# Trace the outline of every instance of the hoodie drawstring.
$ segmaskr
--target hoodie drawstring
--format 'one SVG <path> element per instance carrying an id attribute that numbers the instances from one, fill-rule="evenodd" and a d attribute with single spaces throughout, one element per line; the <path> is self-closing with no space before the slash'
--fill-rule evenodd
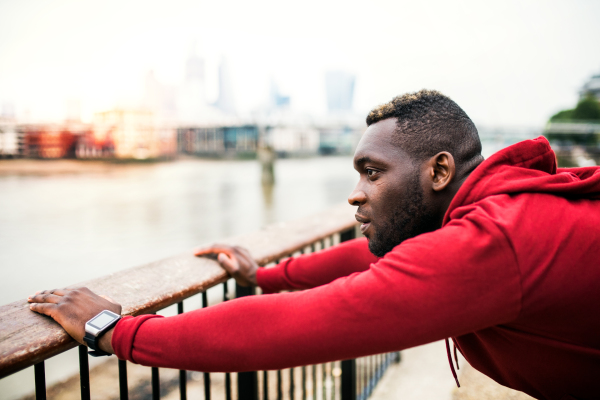
<path id="1" fill-rule="evenodd" d="M 449 340 L 447 337 L 445 340 L 447 352 L 447 354 L 451 370 L 452 373 L 458 387 L 460 388 L 459 380 L 458 379 L 454 366 L 450 349 Z M 456 356 L 456 347 L 454 348 L 455 352 L 455 358 Z M 457 361 L 457 365 L 458 367 L 458 363 Z"/>
<path id="2" fill-rule="evenodd" d="M 455 343 L 453 343 L 454 355 L 454 357 L 456 365 L 457 370 L 461 370 L 460 369 L 458 361 L 457 352 L 457 348 Z"/>

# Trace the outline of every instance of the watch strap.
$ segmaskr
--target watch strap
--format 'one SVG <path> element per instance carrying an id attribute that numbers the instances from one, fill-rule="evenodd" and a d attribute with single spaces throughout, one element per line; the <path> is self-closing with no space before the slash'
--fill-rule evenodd
<path id="1" fill-rule="evenodd" d="M 94 336 L 86 332 L 84 337 L 84 341 L 87 345 L 93 351 L 89 351 L 88 354 L 94 357 L 105 356 L 110 356 L 111 354 L 100 349 L 99 344 L 99 340 L 101 336 Z"/>
<path id="2" fill-rule="evenodd" d="M 106 352 L 99 348 L 99 342 L 101 337 L 107 332 L 114 327 L 121 318 L 120 316 L 116 319 L 99 332 L 98 335 L 95 336 L 86 331 L 83 340 L 92 351 L 88 352 L 88 354 L 94 357 L 105 356 L 109 356 L 113 354 Z"/>

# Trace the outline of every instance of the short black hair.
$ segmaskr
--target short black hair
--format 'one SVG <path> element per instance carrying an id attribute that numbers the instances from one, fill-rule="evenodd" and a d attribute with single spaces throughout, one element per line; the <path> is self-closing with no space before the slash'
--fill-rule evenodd
<path id="1" fill-rule="evenodd" d="M 392 100 L 375 108 L 367 115 L 366 122 L 368 126 L 386 119 L 393 118 L 397 120 L 396 138 L 395 143 L 416 161 L 423 161 L 442 151 L 448 151 L 454 157 L 457 172 L 471 171 L 484 160 L 481 154 L 481 144 L 477 130 L 473 122 L 463 110 L 450 98 L 437 91 L 423 89 L 417 92 L 404 94 L 396 97 Z"/>

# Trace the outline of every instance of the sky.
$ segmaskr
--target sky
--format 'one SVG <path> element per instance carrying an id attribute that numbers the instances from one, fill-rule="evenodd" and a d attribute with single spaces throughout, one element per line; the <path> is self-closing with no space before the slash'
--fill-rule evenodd
<path id="1" fill-rule="evenodd" d="M 329 70 L 341 70 L 356 74 L 354 112 L 365 116 L 372 107 L 390 100 L 397 95 L 425 88 L 439 90 L 454 99 L 480 127 L 541 127 L 554 112 L 576 105 L 579 89 L 592 74 L 600 73 L 600 0 L 544 1 L 351 1 L 305 0 L 301 2 L 273 1 L 114 1 L 92 2 L 68 1 L 0 0 L 0 105 L 13 104 L 18 116 L 41 121 L 63 120 L 68 103 L 80 102 L 83 120 L 90 120 L 94 112 L 139 103 L 146 75 L 151 70 L 163 85 L 178 86 L 183 82 L 185 61 L 193 51 L 206 60 L 208 100 L 217 99 L 217 67 L 222 58 L 228 59 L 237 110 L 244 116 L 266 105 L 271 79 L 291 98 L 291 111 L 312 116 L 326 113 L 324 74 Z"/>

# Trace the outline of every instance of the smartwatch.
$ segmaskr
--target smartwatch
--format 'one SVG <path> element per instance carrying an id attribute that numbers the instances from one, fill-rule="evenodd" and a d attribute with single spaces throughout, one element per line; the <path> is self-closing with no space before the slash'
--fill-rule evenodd
<path id="1" fill-rule="evenodd" d="M 94 350 L 89 352 L 90 355 L 95 357 L 102 356 L 108 356 L 112 354 L 99 349 L 99 340 L 104 334 L 115 326 L 117 322 L 121 319 L 121 315 L 115 313 L 108 310 L 104 310 L 85 323 L 85 332 L 84 341 L 91 350 Z"/>

